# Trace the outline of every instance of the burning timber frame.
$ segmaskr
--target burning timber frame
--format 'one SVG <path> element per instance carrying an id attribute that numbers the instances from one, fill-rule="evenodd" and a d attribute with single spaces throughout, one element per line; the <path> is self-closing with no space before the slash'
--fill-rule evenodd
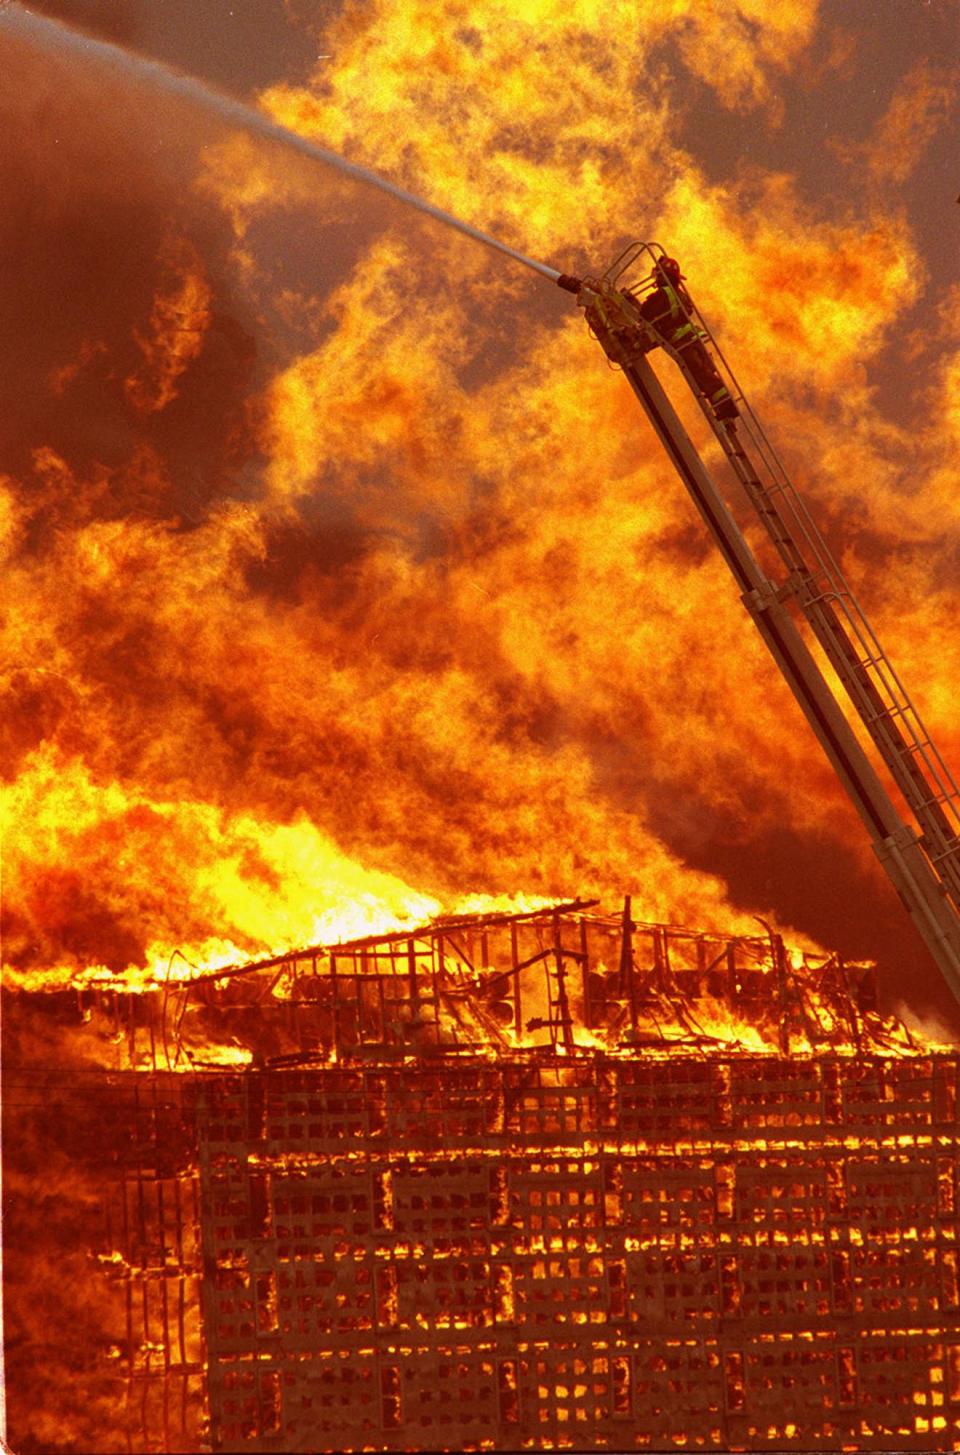
<path id="1" fill-rule="evenodd" d="M 755 1049 L 880 1051 L 910 1048 L 910 1034 L 900 1025 L 895 1032 L 876 1015 L 872 969 L 834 956 L 792 964 L 779 935 L 724 936 L 632 919 L 629 897 L 618 916 L 595 913 L 595 901 L 580 900 L 524 913 L 441 919 L 418 929 L 305 949 L 167 984 L 159 1037 L 152 1017 L 148 1017 L 152 1069 L 209 1069 L 205 1045 L 216 1038 L 254 1046 L 255 1064 L 273 1066 L 409 1055 L 475 1055 L 481 1045 L 498 1054 L 588 1049 L 663 1051 L 681 1042 L 687 1052 L 735 1042 L 738 1025 Z"/>
<path id="2" fill-rule="evenodd" d="M 399 1064 L 153 1078 L 139 1108 L 158 1141 L 143 1135 L 125 1178 L 122 1260 L 128 1269 L 132 1343 L 153 1352 L 130 1370 L 135 1449 L 179 1448 L 167 1431 L 198 1365 L 184 1359 L 184 1297 L 201 1295 L 212 1448 L 232 1451 L 454 1448 L 667 1448 L 685 1442 L 712 1449 L 955 1448 L 960 1422 L 957 1056 L 780 1059 L 743 1055 L 623 1061 L 550 1055 L 534 1060 L 439 1067 Z M 170 1165 L 171 1124 L 191 1128 L 189 1166 Z M 200 1243 L 185 1239 L 180 1220 L 198 1198 Z"/>
<path id="3" fill-rule="evenodd" d="M 127 1071 L 86 1073 L 82 1104 L 99 1140 L 104 1196 L 95 1267 L 119 1295 L 126 1322 L 112 1365 L 124 1385 L 128 1449 L 254 1452 L 383 1449 L 954 1449 L 960 1439 L 959 1056 L 920 1053 L 870 1010 L 858 967 L 793 965 L 774 936 L 724 938 L 603 915 L 580 901 L 523 915 L 440 922 L 420 931 L 296 953 L 126 1001 Z M 717 1004 L 768 1030 L 766 1051 L 706 1033 L 698 1017 Z M 125 1029 L 117 993 L 84 991 L 85 1023 Z M 49 1115 L 46 1090 L 32 1071 L 32 1090 Z M 217 1046 L 246 1064 L 213 1064 Z"/>

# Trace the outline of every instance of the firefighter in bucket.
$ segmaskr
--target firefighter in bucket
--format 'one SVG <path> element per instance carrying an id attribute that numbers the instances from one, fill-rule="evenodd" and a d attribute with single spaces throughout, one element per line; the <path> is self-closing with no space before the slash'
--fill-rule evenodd
<path id="1" fill-rule="evenodd" d="M 682 284 L 683 277 L 678 261 L 664 256 L 656 263 L 652 276 L 655 286 L 640 306 L 641 314 L 659 336 L 679 354 L 698 388 L 713 410 L 718 421 L 733 420 L 739 416 L 738 408 L 707 350 L 700 330 L 692 318 L 692 302 Z"/>

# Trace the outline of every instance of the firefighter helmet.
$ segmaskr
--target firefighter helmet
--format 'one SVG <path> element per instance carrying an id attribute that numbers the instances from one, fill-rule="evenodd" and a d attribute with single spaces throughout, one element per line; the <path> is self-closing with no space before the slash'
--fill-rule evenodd
<path id="1" fill-rule="evenodd" d="M 659 259 L 657 266 L 669 283 L 675 286 L 679 283 L 684 276 L 681 272 L 680 266 L 677 260 L 670 257 L 665 256 Z"/>

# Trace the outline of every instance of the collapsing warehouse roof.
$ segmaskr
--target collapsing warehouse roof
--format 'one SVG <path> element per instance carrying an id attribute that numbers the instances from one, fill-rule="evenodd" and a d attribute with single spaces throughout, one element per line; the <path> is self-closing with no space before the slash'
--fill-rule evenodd
<path id="1" fill-rule="evenodd" d="M 924 1050 L 870 1006 L 869 972 L 842 962 L 796 963 L 775 936 L 733 938 L 644 924 L 576 902 L 524 915 L 440 921 L 417 931 L 292 954 L 136 996 L 86 989 L 79 1004 L 30 994 L 8 999 L 6 1090 L 19 1104 L 7 1165 L 43 1156 L 49 1166 L 85 1163 L 74 1235 L 87 1282 L 84 1302 L 107 1309 L 82 1382 L 96 1394 L 102 1449 L 245 1450 L 536 1448 L 954 1448 L 960 1429 L 960 1319 L 956 1256 L 957 1055 Z M 20 1341 L 10 1424 L 30 1429 L 29 1344 Z M 49 1064 L 66 1045 L 84 1073 Z"/>
<path id="2" fill-rule="evenodd" d="M 152 1063 L 167 1069 L 217 1064 L 286 1065 L 364 1056 L 447 1055 L 603 1051 L 618 1054 L 740 1047 L 773 1052 L 907 1050 L 914 1044 L 904 1025 L 876 1014 L 873 967 L 830 957 L 789 955 L 779 935 L 725 936 L 632 920 L 629 898 L 618 916 L 597 913 L 596 902 L 576 901 L 526 913 L 442 918 L 416 930 L 300 950 L 166 985 L 162 1017 L 162 1046 L 151 1043 Z"/>

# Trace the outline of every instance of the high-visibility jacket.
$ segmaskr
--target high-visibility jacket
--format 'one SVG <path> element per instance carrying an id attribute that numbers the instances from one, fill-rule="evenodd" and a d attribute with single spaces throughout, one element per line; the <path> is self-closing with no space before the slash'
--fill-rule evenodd
<path id="1" fill-rule="evenodd" d="M 676 346 L 681 346 L 687 339 L 699 339 L 703 337 L 701 331 L 691 320 L 677 290 L 669 283 L 661 283 L 647 296 L 640 308 L 641 314 L 655 329 Z"/>
<path id="2" fill-rule="evenodd" d="M 682 352 L 683 359 L 698 388 L 714 407 L 732 397 L 703 341 L 707 336 L 689 317 L 680 292 L 668 284 L 662 283 L 645 298 L 640 307 L 641 314 L 665 341 Z"/>

